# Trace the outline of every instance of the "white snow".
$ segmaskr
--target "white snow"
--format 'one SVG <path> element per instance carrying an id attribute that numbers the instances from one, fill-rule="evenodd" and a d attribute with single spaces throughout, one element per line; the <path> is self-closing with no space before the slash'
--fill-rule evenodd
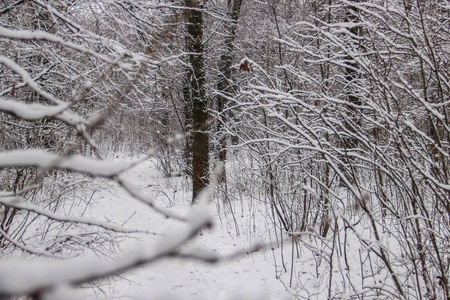
<path id="1" fill-rule="evenodd" d="M 339 296 L 357 293 L 357 289 L 345 286 L 345 278 L 350 278 L 354 284 L 362 279 L 361 286 L 378 285 L 370 275 L 372 270 L 364 269 L 357 236 L 349 231 L 345 234 L 347 242 L 335 249 L 331 240 L 321 239 L 313 225 L 304 232 L 295 232 L 289 236 L 285 233 L 280 238 L 280 228 L 275 227 L 270 210 L 263 199 L 245 197 L 225 204 L 214 197 L 214 186 L 203 194 L 203 203 L 191 206 L 191 184 L 185 176 L 166 178 L 159 174 L 153 160 L 142 160 L 142 163 L 130 168 L 138 160 L 127 158 L 117 158 L 107 163 L 85 160 L 90 163 L 109 164 L 103 169 L 109 172 L 121 172 L 121 178 L 128 182 L 154 205 L 168 211 L 165 215 L 153 209 L 145 202 L 134 199 L 127 190 L 102 178 L 96 178 L 96 190 L 88 210 L 83 211 L 83 219 L 103 227 L 137 229 L 141 232 L 127 232 L 128 239 L 120 238 L 120 251 L 114 258 L 80 257 L 67 261 L 14 261 L 0 264 L 0 294 L 29 291 L 50 283 L 56 288 L 46 291 L 45 299 L 254 299 L 324 299 L 328 294 L 328 284 L 332 283 L 331 294 Z M 23 157 L 24 163 L 33 164 L 39 159 L 41 166 L 56 166 L 55 155 L 38 150 L 26 151 L 12 151 L 9 159 L 0 154 L 0 166 L 5 165 L 5 161 L 20 161 Z M 69 286 L 66 282 L 84 282 L 83 278 L 93 278 L 111 272 L 120 272 L 119 276 L 98 282 L 85 283 L 78 287 Z M 92 173 L 96 167 L 76 163 L 87 170 Z M 379 272 L 380 281 L 388 281 L 385 272 Z M 70 157 L 65 163 L 72 168 L 76 164 Z M 2 201 L 15 200 L 10 195 L 4 194 Z M 343 225 L 338 225 L 341 233 L 339 238 L 344 239 Z M 66 218 L 78 221 L 77 217 L 71 215 Z M 185 243 L 190 235 L 196 238 Z M 27 153 L 33 153 L 33 158 L 27 158 Z M 365 272 L 371 278 L 364 281 Z M 28 203 L 26 209 L 36 208 Z M 19 201 L 12 205 L 26 205 Z M 165 216 L 178 215 L 178 219 Z M 84 192 L 89 195 L 92 190 L 88 189 Z M 328 260 L 333 256 L 333 266 Z M 374 242 L 374 247 L 383 246 Z M 297 245 L 292 241 L 301 241 Z"/>
<path id="2" fill-rule="evenodd" d="M 52 213 L 33 204 L 21 201 L 21 197 L 4 193 L 0 194 L 0 202 L 23 209 L 40 213 L 51 219 L 78 223 L 82 222 L 127 233 L 130 238 L 125 240 L 121 239 L 120 253 L 114 258 L 93 257 L 92 253 L 85 257 L 79 257 L 69 260 L 59 260 L 36 258 L 21 260 L 4 260 L 0 266 L 0 294 L 19 294 L 29 292 L 51 284 L 55 288 L 45 292 L 45 299 L 159 299 L 290 299 L 290 295 L 281 281 L 276 278 L 274 256 L 279 246 L 271 246 L 261 249 L 260 244 L 273 242 L 268 234 L 272 229 L 269 221 L 256 217 L 250 206 L 244 202 L 232 203 L 235 219 L 230 212 L 231 206 L 225 206 L 212 196 L 212 190 L 205 191 L 196 205 L 190 205 L 191 196 L 190 183 L 186 177 L 166 178 L 160 175 L 152 161 L 145 161 L 133 168 L 128 169 L 137 159 L 119 159 L 107 162 L 73 156 L 61 157 L 38 149 L 13 151 L 0 153 L 0 167 L 31 165 L 47 168 L 60 168 L 79 171 L 92 175 L 109 176 L 121 172 L 121 176 L 143 195 L 153 200 L 154 204 L 167 210 L 168 214 L 183 216 L 178 219 L 168 218 L 153 209 L 145 203 L 132 198 L 128 191 L 115 184 L 102 184 L 105 179 L 97 178 L 96 191 L 89 208 L 81 218 L 72 214 L 65 216 L 58 212 Z M 96 278 L 101 275 L 120 272 L 119 277 L 92 288 L 75 288 L 65 283 L 69 282 L 84 282 L 83 278 Z M 175 258 L 171 256 L 163 258 L 168 252 L 181 257 Z M 192 241 L 184 242 L 192 236 L 196 236 Z M 204 259 L 217 262 L 208 264 Z M 129 232 L 135 228 L 140 232 Z M 92 193 L 88 188 L 85 193 Z"/>
<path id="3" fill-rule="evenodd" d="M 0 152 L 0 168 L 9 167 L 15 167 L 34 166 L 44 168 L 56 168 L 79 172 L 95 176 L 110 177 L 119 173 L 123 170 L 127 168 L 127 165 L 105 161 L 85 158 L 81 156 L 72 155 L 70 156 L 61 156 L 38 149 L 29 149 L 27 150 L 19 150 Z"/>
<path id="4" fill-rule="evenodd" d="M 37 120 L 48 117 L 52 117 L 62 113 L 64 110 L 68 109 L 68 105 L 47 106 L 42 104 L 36 103 L 29 104 L 23 103 L 16 101 L 3 98 L 0 97 L 0 110 L 11 113 L 20 118 L 31 121 L 32 120 Z"/>
<path id="5" fill-rule="evenodd" d="M 121 274 L 120 278 L 102 289 L 106 294 L 105 298 L 132 299 L 290 299 L 291 297 L 282 282 L 275 277 L 275 265 L 272 251 L 270 247 L 249 254 L 245 252 L 261 242 L 271 242 L 267 239 L 268 224 L 261 223 L 253 230 L 246 228 L 254 221 L 248 215 L 237 216 L 236 225 L 222 204 L 212 203 L 208 206 L 190 206 L 190 183 L 183 177 L 167 179 L 159 175 L 151 161 L 147 161 L 127 173 L 125 177 L 143 192 L 150 194 L 160 206 L 167 205 L 169 210 L 175 214 L 188 216 L 188 220 L 201 224 L 205 222 L 204 216 L 212 215 L 213 227 L 205 230 L 183 249 L 183 253 L 201 256 L 216 256 L 223 259 L 220 263 L 211 264 L 190 259 L 167 259 L 139 267 L 131 271 Z M 148 208 L 144 203 L 130 199 L 125 191 L 118 188 L 113 191 L 107 189 L 97 194 L 90 211 L 92 217 L 102 221 L 111 220 L 116 224 L 126 223 L 127 227 L 154 232 L 158 235 L 135 235 L 139 237 L 138 246 L 131 240 L 124 245 L 123 249 L 145 247 L 156 242 L 161 248 L 165 248 L 166 243 L 160 243 L 161 235 L 169 235 L 181 237 L 188 228 L 186 223 L 166 218 Z M 94 290 L 84 290 L 86 299 L 98 297 Z M 227 257 L 236 253 L 240 254 L 229 259 Z M 234 207 L 239 210 L 240 202 Z M 236 229 L 241 233 L 236 236 Z"/>
<path id="6" fill-rule="evenodd" d="M 0 37 L 8 38 L 9 39 L 46 41 L 62 45 L 66 47 L 82 53 L 88 54 L 106 62 L 118 65 L 125 70 L 132 71 L 136 69 L 132 65 L 113 60 L 106 56 L 91 50 L 87 48 L 82 46 L 65 40 L 55 35 L 43 31 L 17 30 L 11 30 L 0 26 Z"/>
<path id="7" fill-rule="evenodd" d="M 241 235 L 237 237 L 231 216 L 226 217 L 224 211 L 218 212 L 215 205 L 190 207 L 191 194 L 189 183 L 183 177 L 166 179 L 158 175 L 151 162 L 146 162 L 126 174 L 127 179 L 145 192 L 151 193 L 156 202 L 168 205 L 170 210 L 180 215 L 190 215 L 189 221 L 205 222 L 201 217 L 212 213 L 214 226 L 205 230 L 184 248 L 183 252 L 206 256 L 213 255 L 225 258 L 221 262 L 213 264 L 187 259 L 165 259 L 156 263 L 144 266 L 121 275 L 122 280 L 116 280 L 106 291 L 108 299 L 113 296 L 122 299 L 272 299 L 278 298 L 289 299 L 290 295 L 280 281 L 275 278 L 274 260 L 270 248 L 247 254 L 245 252 L 260 241 L 256 235 L 263 236 L 266 225 L 260 224 L 252 235 L 244 229 L 248 226 L 246 217 L 242 217 L 237 220 Z M 101 218 L 106 215 L 119 225 L 130 217 L 127 226 L 159 233 L 180 236 L 186 228 L 187 224 L 162 217 L 158 214 L 153 212 L 140 202 L 130 201 L 124 191 L 117 190 L 112 194 L 106 189 L 95 202 L 92 214 Z M 159 236 L 147 235 L 140 238 L 144 244 L 162 238 Z M 235 258 L 226 259 L 227 256 L 236 253 L 242 253 Z"/>

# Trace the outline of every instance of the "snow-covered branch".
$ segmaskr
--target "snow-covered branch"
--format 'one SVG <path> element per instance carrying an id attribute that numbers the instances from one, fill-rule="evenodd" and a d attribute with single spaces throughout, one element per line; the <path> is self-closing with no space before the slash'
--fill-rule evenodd
<path id="1" fill-rule="evenodd" d="M 142 232 L 141 230 L 135 229 L 127 229 L 121 226 L 116 225 L 109 223 L 87 218 L 88 217 L 82 217 L 68 216 L 57 214 L 30 203 L 26 203 L 23 197 L 0 197 L 0 203 L 8 207 L 12 207 L 17 209 L 35 213 L 38 215 L 44 216 L 50 219 L 65 223 L 69 223 L 82 224 L 94 226 L 102 228 L 116 232 L 123 232 L 127 233 L 138 232 Z"/>
<path id="2" fill-rule="evenodd" d="M 0 26 L 0 37 L 11 39 L 24 40 L 37 40 L 46 41 L 62 45 L 76 51 L 89 55 L 93 56 L 103 61 L 108 63 L 117 65 L 121 68 L 127 71 L 134 71 L 137 69 L 133 65 L 116 60 L 110 58 L 102 54 L 101 54 L 82 46 L 65 40 L 52 34 L 42 31 L 16 30 L 11 30 Z"/>
<path id="3" fill-rule="evenodd" d="M 42 104 L 36 103 L 26 104 L 28 103 L 23 103 L 13 100 L 7 99 L 0 97 L 0 110 L 13 115 L 21 119 L 28 121 L 34 121 L 46 118 L 53 118 L 58 119 L 67 123 L 71 125 L 75 125 L 79 123 L 84 122 L 83 118 L 68 110 L 68 104 L 59 104 L 54 106 L 50 106 Z"/>
<path id="4" fill-rule="evenodd" d="M 46 169 L 60 169 L 83 173 L 89 175 L 111 178 L 117 175 L 127 168 L 127 164 L 120 164 L 104 161 L 86 158 L 81 156 L 75 155 L 62 156 L 54 154 L 38 149 L 29 149 L 27 150 L 17 150 L 4 152 L 0 152 L 0 168 L 21 167 L 38 167 Z"/>
<path id="5" fill-rule="evenodd" d="M 201 229 L 211 226 L 211 218 L 209 213 L 202 209 L 198 209 L 189 218 L 190 222 L 189 227 L 184 231 L 175 233 L 157 242 L 150 246 L 139 245 L 130 250 L 123 253 L 117 258 L 110 261 L 102 261 L 96 258 L 92 259 L 77 259 L 69 261 L 59 262 L 50 262 L 46 261 L 40 262 L 13 262 L 3 263 L 0 267 L 0 297 L 7 297 L 15 295 L 34 295 L 45 292 L 62 284 L 78 284 L 102 278 L 120 273 L 142 265 L 154 262 L 164 257 L 176 255 L 178 249 L 188 241 L 194 238 Z"/>
<path id="6" fill-rule="evenodd" d="M 42 249 L 36 249 L 31 247 L 24 244 L 21 244 L 13 239 L 13 238 L 2 229 L 0 227 L 0 236 L 5 239 L 16 247 L 26 252 L 31 254 L 36 255 L 61 259 L 65 258 L 65 257 L 57 255 L 50 253 L 49 252 Z"/>
<path id="7" fill-rule="evenodd" d="M 32 89 L 37 93 L 46 99 L 58 105 L 66 105 L 68 108 L 68 104 L 61 100 L 57 98 L 52 94 L 45 91 L 34 81 L 26 70 L 12 60 L 4 56 L 0 56 L 0 64 L 4 65 L 22 78 L 23 81 Z M 2 29 L 0 26 L 0 37 L 1 35 Z"/>

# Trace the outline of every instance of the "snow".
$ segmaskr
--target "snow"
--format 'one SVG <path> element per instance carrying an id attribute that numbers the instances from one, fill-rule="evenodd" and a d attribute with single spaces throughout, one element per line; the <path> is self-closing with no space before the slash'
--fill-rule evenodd
<path id="1" fill-rule="evenodd" d="M 48 117 L 52 117 L 62 113 L 64 110 L 69 109 L 67 105 L 48 106 L 41 104 L 36 103 L 30 104 L 21 103 L 16 101 L 2 98 L 0 98 L 0 110 L 11 113 L 18 117 L 29 121 L 42 119 Z"/>
<path id="2" fill-rule="evenodd" d="M 3 193 L 0 201 L 26 210 L 35 211 L 57 220 L 79 222 L 122 231 L 128 231 L 128 239 L 122 241 L 119 254 L 113 258 L 100 258 L 91 254 L 69 260 L 37 259 L 16 260 L 9 259 L 0 263 L 0 295 L 28 293 L 49 285 L 55 287 L 45 292 L 44 299 L 281 299 L 291 299 L 290 295 L 281 281 L 276 278 L 274 256 L 276 250 L 267 234 L 271 229 L 266 220 L 241 212 L 252 209 L 244 202 L 233 203 L 236 220 L 230 215 L 230 208 L 212 197 L 212 190 L 205 191 L 196 205 L 191 206 L 190 182 L 184 177 L 165 178 L 159 174 L 153 161 L 147 160 L 121 175 L 144 195 L 154 199 L 154 203 L 160 207 L 165 207 L 170 214 L 184 216 L 179 219 L 167 218 L 144 203 L 135 199 L 124 189 L 117 184 L 97 184 L 105 188 L 96 192 L 89 207 L 81 219 L 72 214 L 64 217 L 60 214 L 47 212 L 36 205 L 22 202 L 20 198 Z M 135 165 L 136 159 L 116 159 L 113 163 L 70 157 L 64 159 L 41 150 L 18 150 L 0 153 L 0 167 L 23 164 L 45 167 L 62 167 L 83 170 L 88 174 L 109 175 L 124 170 L 124 166 Z M 67 283 L 85 282 L 86 278 L 94 279 L 110 273 L 120 273 L 120 276 L 95 288 L 78 289 Z M 131 232 L 125 228 L 139 229 L 139 232 Z M 92 180 L 107 181 L 100 177 Z M 260 248 L 267 243 L 269 247 Z M 92 193 L 86 189 L 85 194 Z M 196 237 L 186 243 L 192 236 Z"/>
<path id="3" fill-rule="evenodd" d="M 221 258 L 220 262 L 211 264 L 189 259 L 165 259 L 156 263 L 143 266 L 121 275 L 121 279 L 115 281 L 107 290 L 103 288 L 107 295 L 123 299 L 290 299 L 291 295 L 286 290 L 282 282 L 275 278 L 273 257 L 270 249 L 263 249 L 249 254 L 245 252 L 261 242 L 246 230 L 249 221 L 248 216 L 243 216 L 237 220 L 241 235 L 237 238 L 235 226 L 223 211 L 219 212 L 214 202 L 207 206 L 201 205 L 192 207 L 190 203 L 191 195 L 189 182 L 183 177 L 168 179 L 160 177 L 150 160 L 140 165 L 126 174 L 127 179 L 144 192 L 151 193 L 156 201 L 161 205 L 165 203 L 170 211 L 179 215 L 189 215 L 188 220 L 203 223 L 202 216 L 212 216 L 212 228 L 203 229 L 202 233 L 184 247 L 183 252 L 204 256 L 213 256 Z M 188 224 L 163 217 L 150 210 L 141 202 L 131 201 L 124 191 L 118 189 L 113 192 L 106 190 L 99 194 L 91 210 L 92 216 L 114 220 L 118 225 L 126 221 L 127 225 L 134 228 L 140 226 L 142 230 L 153 231 L 158 235 L 143 235 L 139 243 L 148 243 L 158 239 L 167 232 L 178 237 Z M 264 234 L 266 225 L 260 224 L 258 235 Z M 173 201 L 167 202 L 165 194 L 173 195 Z M 85 291 L 87 298 L 96 296 L 92 292 Z M 227 258 L 236 253 L 240 255 Z"/>
<path id="4" fill-rule="evenodd" d="M 69 170 L 88 174 L 94 176 L 110 177 L 116 175 L 128 167 L 124 164 L 113 163 L 106 161 L 90 159 L 75 155 L 65 156 L 61 156 L 38 149 L 29 149 L 27 150 L 18 150 L 2 152 L 0 154 L 0 168 L 9 167 L 14 167 L 35 166 L 43 168 L 56 168 Z"/>
<path id="5" fill-rule="evenodd" d="M 214 184 L 204 192 L 196 205 L 191 205 L 191 182 L 184 176 L 167 178 L 162 176 L 157 169 L 155 160 L 138 158 L 116 157 L 107 162 L 97 161 L 100 167 L 113 173 L 120 172 L 120 181 L 115 183 L 103 178 L 95 178 L 95 194 L 90 188 L 80 192 L 93 199 L 87 209 L 83 209 L 83 218 L 86 223 L 106 228 L 123 228 L 127 236 L 121 235 L 118 252 L 109 257 L 90 252 L 86 255 L 69 260 L 56 261 L 52 258 L 3 262 L 0 266 L 0 297 L 5 294 L 19 294 L 49 285 L 55 287 L 46 291 L 43 299 L 244 299 L 323 299 L 330 295 L 334 297 L 347 297 L 360 293 L 367 297 L 376 296 L 376 289 L 393 290 L 392 281 L 383 266 L 373 261 L 370 268 L 365 265 L 371 249 L 376 252 L 389 246 L 389 255 L 396 256 L 401 246 L 384 236 L 378 241 L 371 233 L 367 215 L 346 216 L 351 212 L 344 210 L 348 203 L 343 203 L 343 208 L 335 207 L 335 212 L 340 214 L 341 222 L 333 225 L 338 233 L 335 238 L 340 240 L 335 243 L 333 237 L 322 238 L 318 232 L 318 227 L 312 224 L 303 232 L 282 233 L 265 200 L 247 196 L 224 203 L 214 195 Z M 55 155 L 39 150 L 25 151 L 12 151 L 13 155 L 5 161 L 40 161 L 43 166 L 58 166 L 55 162 Z M 27 209 L 37 209 L 33 204 L 25 204 L 11 194 L 1 193 L 0 202 L 10 201 L 12 206 L 23 206 Z M 119 184 L 125 179 L 139 195 L 138 200 Z M 67 221 L 81 222 L 72 208 Z M 120 275 L 106 280 L 93 280 L 112 273 Z M 74 166 L 74 162 L 70 156 L 65 165 Z M 60 211 L 49 217 L 61 219 Z M 139 201 L 143 197 L 152 202 L 152 207 L 145 201 Z M 97 167 L 90 166 L 87 173 L 92 172 Z M 153 210 L 153 206 L 161 208 L 164 212 Z M 96 161 L 86 159 L 90 164 Z M 313 193 L 313 189 L 305 187 Z M 41 209 L 43 214 L 50 216 Z"/>
<path id="6" fill-rule="evenodd" d="M 76 51 L 90 55 L 95 57 L 103 61 L 113 64 L 119 65 L 122 69 L 130 71 L 136 70 L 132 65 L 113 60 L 106 56 L 74 43 L 66 41 L 59 37 L 55 35 L 43 31 L 17 30 L 11 30 L 6 28 L 0 27 L 0 37 L 8 38 L 9 39 L 46 41 L 54 43 L 59 44 L 72 49 Z"/>

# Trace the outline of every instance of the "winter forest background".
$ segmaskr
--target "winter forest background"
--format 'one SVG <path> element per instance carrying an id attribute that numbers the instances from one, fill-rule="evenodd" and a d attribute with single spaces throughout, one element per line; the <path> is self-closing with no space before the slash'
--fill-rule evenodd
<path id="1" fill-rule="evenodd" d="M 144 266 L 181 261 L 225 265 L 243 257 L 265 253 L 273 267 L 262 276 L 279 279 L 293 299 L 450 299 L 450 122 L 450 4 L 449 0 L 186 0 L 112 1 L 58 0 L 2 0 L 0 10 L 0 297 L 15 299 L 77 299 L 80 291 L 98 290 L 88 297 L 125 299 L 103 287 Z M 246 235 L 243 249 L 228 251 L 197 250 L 189 246 L 215 228 L 227 227 L 232 240 Z M 142 221 L 133 223 L 133 214 L 125 216 L 126 207 L 138 203 L 154 226 L 149 230 Z M 110 218 L 95 213 L 109 211 L 114 196 L 124 205 Z M 139 244 L 148 237 L 153 243 Z M 148 289 L 159 289 L 148 282 Z"/>

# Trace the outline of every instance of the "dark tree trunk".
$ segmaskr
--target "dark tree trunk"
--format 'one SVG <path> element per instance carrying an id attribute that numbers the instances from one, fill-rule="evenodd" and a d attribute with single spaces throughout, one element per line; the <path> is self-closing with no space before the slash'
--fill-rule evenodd
<path id="1" fill-rule="evenodd" d="M 347 41 L 349 50 L 345 58 L 344 77 L 346 100 L 345 110 L 343 113 L 343 132 L 341 144 L 345 154 L 341 157 L 345 164 L 340 166 L 341 171 L 352 185 L 357 184 L 357 170 L 354 166 L 356 161 L 353 156 L 347 154 L 358 147 L 358 135 L 361 129 L 361 114 L 360 107 L 362 103 L 358 86 L 358 82 L 361 77 L 360 67 L 353 54 L 357 53 L 361 47 L 359 38 L 362 34 L 362 27 L 358 24 L 360 20 L 358 8 L 350 4 L 346 4 L 343 20 L 346 22 L 355 24 L 348 29 L 348 34 Z M 353 0 L 349 1 L 357 4 L 361 0 Z"/>
<path id="2" fill-rule="evenodd" d="M 354 135 L 358 132 L 360 125 L 360 121 L 359 112 L 357 107 L 361 105 L 361 100 L 358 94 L 358 90 L 355 86 L 360 75 L 359 67 L 354 58 L 348 55 L 344 72 L 345 72 L 345 78 L 347 89 L 347 94 L 348 106 L 347 104 L 348 119 L 345 123 L 346 129 Z M 345 21 L 355 23 L 355 24 L 359 22 L 358 12 L 356 8 L 349 6 L 346 12 Z M 355 44 L 360 42 L 355 37 L 361 36 L 362 32 L 362 28 L 359 26 L 354 26 L 348 29 L 350 37 L 355 40 L 348 41 Z M 347 149 L 351 149 L 356 148 L 358 142 L 356 138 L 352 137 L 346 137 L 344 140 L 344 147 Z M 358 3 L 360 0 L 355 0 L 352 2 Z"/>
<path id="3" fill-rule="evenodd" d="M 186 76 L 186 80 L 183 87 L 184 109 L 184 120 L 185 124 L 184 125 L 185 143 L 184 154 L 185 172 L 188 176 L 192 176 L 193 172 L 192 171 L 192 126 L 193 123 L 192 118 L 192 103 L 191 94 L 190 81 L 187 80 L 189 76 Z M 187 73 L 190 74 L 190 72 Z"/>
<path id="4" fill-rule="evenodd" d="M 196 0 L 186 0 L 186 6 L 190 8 L 187 12 L 187 33 L 186 42 L 189 55 L 190 69 L 188 73 L 188 79 L 192 104 L 192 168 L 193 190 L 193 203 L 198 195 L 209 183 L 209 153 L 208 112 L 208 108 L 205 90 L 204 50 L 203 41 L 203 13 L 200 9 L 202 5 Z"/>

